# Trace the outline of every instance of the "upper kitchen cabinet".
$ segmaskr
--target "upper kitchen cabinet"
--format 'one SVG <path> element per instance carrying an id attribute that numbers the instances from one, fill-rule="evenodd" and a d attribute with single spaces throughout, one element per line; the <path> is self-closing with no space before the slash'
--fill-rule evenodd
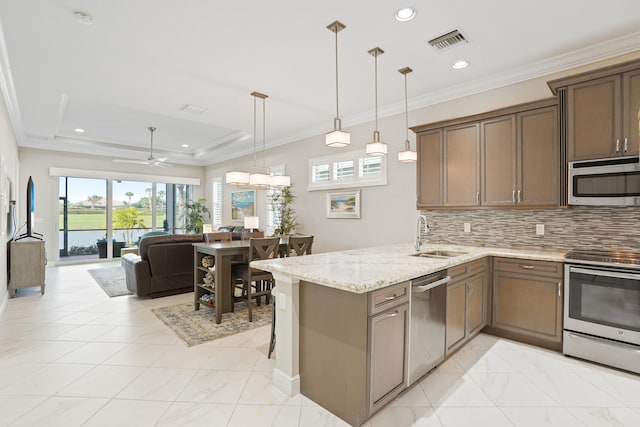
<path id="1" fill-rule="evenodd" d="M 567 159 L 571 161 L 638 155 L 640 147 L 638 116 L 640 109 L 640 61 L 631 62 L 549 82 L 551 89 L 558 94 L 564 109 L 562 116 L 566 123 Z"/>
<path id="2" fill-rule="evenodd" d="M 476 206 L 480 204 L 479 183 L 479 123 L 471 123 L 462 125 L 444 128 L 444 198 L 443 205 L 448 207 L 455 206 Z"/>
<path id="3" fill-rule="evenodd" d="M 560 171 L 557 103 L 554 98 L 516 106 L 479 115 L 412 128 L 417 134 L 418 148 L 417 187 L 418 191 L 417 204 L 418 209 L 486 206 L 491 207 L 557 207 Z"/>
<path id="4" fill-rule="evenodd" d="M 417 168 L 417 203 L 418 207 L 425 206 L 442 206 L 443 200 L 443 132 L 441 128 L 418 135 L 417 141 L 418 164 L 421 166 Z"/>

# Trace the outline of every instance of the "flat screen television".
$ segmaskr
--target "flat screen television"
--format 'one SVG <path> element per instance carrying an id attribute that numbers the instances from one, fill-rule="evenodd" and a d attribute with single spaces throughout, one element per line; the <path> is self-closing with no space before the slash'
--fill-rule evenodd
<path id="1" fill-rule="evenodd" d="M 40 239 L 42 235 L 34 231 L 33 226 L 35 218 L 35 200 L 34 183 L 32 177 L 30 176 L 27 184 L 26 195 L 26 233 L 19 236 L 17 240 L 24 238 L 30 237 Z"/>

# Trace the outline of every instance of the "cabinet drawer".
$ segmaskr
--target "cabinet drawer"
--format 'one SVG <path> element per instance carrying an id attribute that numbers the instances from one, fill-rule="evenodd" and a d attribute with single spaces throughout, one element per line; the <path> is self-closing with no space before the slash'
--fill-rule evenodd
<path id="1" fill-rule="evenodd" d="M 398 284 L 383 288 L 369 293 L 369 315 L 373 315 L 389 308 L 409 301 L 409 282 L 403 282 Z"/>
<path id="2" fill-rule="evenodd" d="M 485 270 L 485 262 L 486 258 L 482 258 L 477 260 L 456 266 L 448 269 L 448 275 L 451 277 L 452 281 L 468 276 L 472 275 Z"/>
<path id="3" fill-rule="evenodd" d="M 496 257 L 494 260 L 494 270 L 498 271 L 526 273 L 543 276 L 562 278 L 563 272 L 563 263 L 544 261 L 537 261 L 524 259 L 506 258 L 500 258 Z"/>

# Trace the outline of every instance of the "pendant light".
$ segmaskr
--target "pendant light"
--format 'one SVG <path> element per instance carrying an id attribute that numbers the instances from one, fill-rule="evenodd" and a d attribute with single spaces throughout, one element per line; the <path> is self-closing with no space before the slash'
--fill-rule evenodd
<path id="1" fill-rule="evenodd" d="M 377 67 L 377 57 L 385 52 L 377 46 L 367 52 L 375 57 L 375 129 L 373 133 L 373 141 L 366 144 L 366 154 L 374 156 L 383 155 L 387 155 L 387 144 L 380 141 L 380 134 L 378 130 L 378 97 L 377 82 L 378 78 Z"/>
<path id="2" fill-rule="evenodd" d="M 335 21 L 326 27 L 335 34 L 335 50 L 336 58 L 335 62 L 336 76 L 335 80 L 336 84 L 336 116 L 334 119 L 334 130 L 326 134 L 326 145 L 332 147 L 344 147 L 350 145 L 350 133 L 341 130 L 341 120 L 339 117 L 338 74 L 338 32 L 347 27 L 338 21 Z"/>
<path id="3" fill-rule="evenodd" d="M 404 75 L 404 84 L 405 106 L 405 127 L 406 133 L 405 146 L 405 150 L 398 153 L 398 160 L 405 163 L 417 161 L 417 152 L 412 150 L 411 149 L 411 145 L 409 139 L 408 114 L 408 108 L 407 85 L 407 74 L 413 71 L 410 67 L 405 67 L 397 71 Z"/>
<path id="4" fill-rule="evenodd" d="M 253 96 L 253 138 L 254 146 L 253 150 L 254 158 L 254 164 L 249 172 L 237 171 L 228 172 L 226 175 L 226 183 L 229 184 L 243 187 L 257 189 L 282 188 L 290 186 L 290 177 L 285 175 L 275 176 L 271 176 L 269 169 L 265 165 L 266 137 L 266 99 L 268 95 L 255 91 L 250 94 Z M 257 166 L 257 100 L 262 99 L 262 123 L 263 127 L 262 132 L 262 166 Z"/>

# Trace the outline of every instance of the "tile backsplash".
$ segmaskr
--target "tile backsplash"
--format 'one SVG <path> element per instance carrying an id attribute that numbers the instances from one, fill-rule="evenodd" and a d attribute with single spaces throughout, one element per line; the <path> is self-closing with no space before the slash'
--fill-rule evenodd
<path id="1" fill-rule="evenodd" d="M 430 230 L 428 234 L 422 233 L 423 242 L 478 245 L 504 247 L 528 247 L 544 249 L 567 250 L 575 248 L 601 248 L 640 251 L 640 207 L 596 207 L 574 206 L 561 209 L 511 209 L 425 210 L 420 212 L 427 216 Z M 536 224 L 544 224 L 544 235 L 536 235 Z M 464 232 L 464 223 L 470 223 L 472 232 Z"/>

